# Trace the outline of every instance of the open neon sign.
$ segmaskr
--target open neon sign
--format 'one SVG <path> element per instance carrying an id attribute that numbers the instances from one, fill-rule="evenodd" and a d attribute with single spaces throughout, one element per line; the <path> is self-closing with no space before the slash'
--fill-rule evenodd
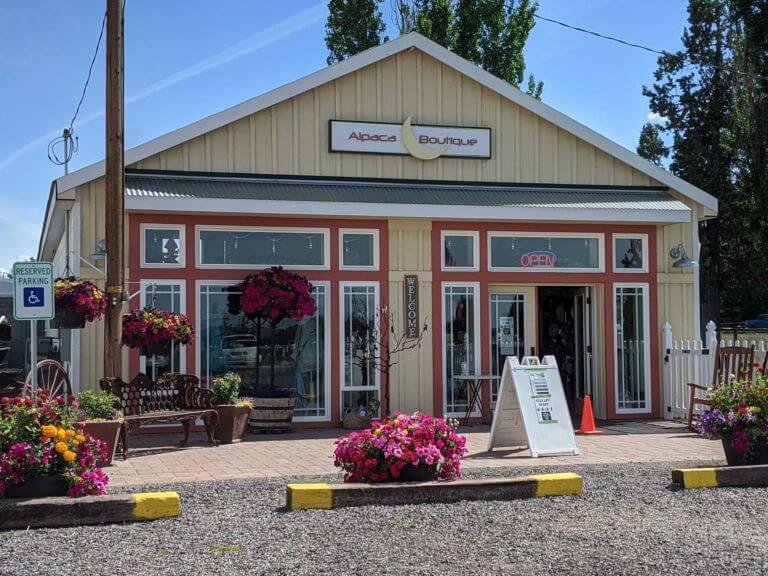
<path id="1" fill-rule="evenodd" d="M 537 267 L 554 267 L 557 260 L 557 256 L 554 252 L 547 250 L 539 250 L 528 252 L 522 255 L 520 259 L 521 266 L 526 268 Z"/>

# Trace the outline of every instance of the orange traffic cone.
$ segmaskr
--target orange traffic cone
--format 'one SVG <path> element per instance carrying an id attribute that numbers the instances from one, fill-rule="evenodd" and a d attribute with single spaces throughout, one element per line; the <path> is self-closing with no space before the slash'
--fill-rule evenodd
<path id="1" fill-rule="evenodd" d="M 603 434 L 603 431 L 598 429 L 596 426 L 592 408 L 591 398 L 587 394 L 584 399 L 582 415 L 580 428 L 574 432 L 577 434 L 590 434 L 592 435 Z"/>

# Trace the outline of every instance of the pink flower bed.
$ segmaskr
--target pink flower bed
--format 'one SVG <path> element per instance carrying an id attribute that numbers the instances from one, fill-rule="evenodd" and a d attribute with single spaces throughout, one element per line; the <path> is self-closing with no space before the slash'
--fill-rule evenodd
<path id="1" fill-rule="evenodd" d="M 443 419 L 417 413 L 410 415 L 396 413 L 393 419 L 372 422 L 369 428 L 343 436 L 336 441 L 334 464 L 344 471 L 344 482 L 382 482 L 399 480 L 402 469 L 409 465 L 429 467 L 439 480 L 451 480 L 461 477 L 461 459 L 466 453 L 465 438 L 457 434 L 454 428 Z"/>

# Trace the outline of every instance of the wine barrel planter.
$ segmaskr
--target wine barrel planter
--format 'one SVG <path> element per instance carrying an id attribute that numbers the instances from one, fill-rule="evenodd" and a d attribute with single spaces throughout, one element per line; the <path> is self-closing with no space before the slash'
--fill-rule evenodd
<path id="1" fill-rule="evenodd" d="M 278 432 L 287 432 L 292 430 L 292 421 L 296 399 L 295 392 L 289 389 L 277 389 L 274 393 L 258 394 L 253 399 L 254 406 L 249 418 L 249 426 L 252 431 L 261 433 Z"/>
<path id="2" fill-rule="evenodd" d="M 64 329 L 81 329 L 85 327 L 86 320 L 84 314 L 63 309 L 58 309 L 54 317 L 50 322 L 51 328 Z"/>
<path id="3" fill-rule="evenodd" d="M 63 496 L 67 495 L 67 482 L 61 474 L 55 475 L 44 475 L 34 478 L 30 478 L 17 485 L 10 485 L 6 487 L 4 498 L 15 499 L 42 498 L 54 496 Z"/>
<path id="4" fill-rule="evenodd" d="M 87 421 L 83 423 L 83 431 L 97 439 L 107 443 L 107 459 L 100 459 L 101 466 L 111 466 L 116 451 L 122 422 L 118 420 L 105 420 L 103 421 Z"/>

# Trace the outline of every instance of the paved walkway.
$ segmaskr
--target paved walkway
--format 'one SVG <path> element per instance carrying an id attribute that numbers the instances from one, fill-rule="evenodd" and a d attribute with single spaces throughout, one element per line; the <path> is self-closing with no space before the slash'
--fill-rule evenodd
<path id="1" fill-rule="evenodd" d="M 106 469 L 114 486 L 138 485 L 152 483 L 221 480 L 227 479 L 329 474 L 337 473 L 332 456 L 334 440 L 345 431 L 337 429 L 324 430 L 304 430 L 282 435 L 260 435 L 248 434 L 243 442 L 213 448 L 207 444 L 203 434 L 194 434 L 189 446 L 183 449 L 174 447 L 181 435 L 153 434 L 133 436 L 131 440 L 132 449 L 128 460 L 123 461 L 118 457 L 115 465 Z M 562 465 L 695 460 L 721 462 L 724 458 L 720 442 L 701 439 L 678 424 L 662 421 L 650 423 L 636 422 L 606 425 L 604 436 L 577 436 L 580 456 L 532 458 L 528 450 L 495 450 L 489 453 L 486 449 L 490 427 L 477 426 L 460 430 L 466 435 L 469 452 L 463 463 L 466 468 L 487 467 Z"/>

